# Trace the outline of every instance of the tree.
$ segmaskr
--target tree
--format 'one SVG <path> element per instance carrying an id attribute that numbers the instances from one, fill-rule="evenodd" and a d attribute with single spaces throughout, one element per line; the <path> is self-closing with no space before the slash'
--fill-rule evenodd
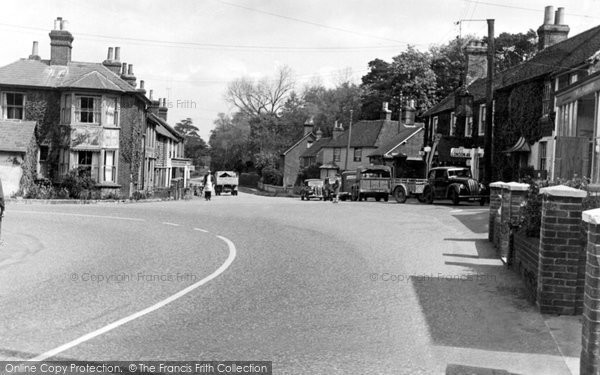
<path id="1" fill-rule="evenodd" d="M 464 52 L 464 48 L 467 44 L 469 40 L 475 38 L 472 36 L 467 36 L 451 40 L 445 44 L 437 46 L 432 46 L 429 50 L 432 56 L 432 63 L 431 67 L 436 77 L 436 96 L 439 101 L 456 90 L 461 85 L 465 71 L 466 61 Z"/>
<path id="2" fill-rule="evenodd" d="M 204 166 L 206 157 L 210 154 L 206 143 L 198 133 L 199 129 L 195 126 L 190 118 L 187 118 L 182 120 L 175 125 L 175 130 L 184 136 L 184 157 L 192 159 L 193 164 L 198 167 Z"/>
<path id="3" fill-rule="evenodd" d="M 199 129 L 195 126 L 194 127 L 193 122 L 191 118 L 187 118 L 183 120 L 182 120 L 175 125 L 175 130 L 181 134 L 186 137 L 195 137 L 200 138 L 200 135 L 198 133 Z"/>
<path id="4" fill-rule="evenodd" d="M 537 52 L 537 45 L 536 41 L 537 35 L 535 31 L 531 29 L 524 34 L 520 33 L 513 34 L 507 33 L 502 33 L 495 38 L 495 58 L 496 63 L 495 65 L 496 71 L 502 71 L 507 69 L 533 57 Z"/>
<path id="5" fill-rule="evenodd" d="M 288 66 L 283 66 L 277 71 L 277 76 L 273 79 L 264 78 L 256 82 L 248 78 L 240 78 L 233 81 L 229 84 L 225 96 L 225 100 L 243 113 L 250 116 L 259 116 L 264 114 L 279 115 L 280 112 L 286 100 L 293 89 L 295 83 L 293 77 L 292 71 Z"/>
<path id="6" fill-rule="evenodd" d="M 211 160 L 211 167 L 214 170 L 234 170 L 239 173 L 245 170 L 250 165 L 252 165 L 252 160 L 249 154 L 248 149 L 249 126 L 247 118 L 242 113 L 237 113 L 232 117 L 222 113 L 218 113 L 218 117 L 214 122 L 215 127 L 211 132 L 209 140 Z"/>

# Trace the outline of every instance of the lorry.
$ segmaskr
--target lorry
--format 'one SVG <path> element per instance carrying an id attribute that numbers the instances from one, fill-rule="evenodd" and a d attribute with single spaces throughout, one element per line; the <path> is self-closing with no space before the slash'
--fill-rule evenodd
<path id="1" fill-rule="evenodd" d="M 376 202 L 382 199 L 387 202 L 389 199 L 391 183 L 391 167 L 380 165 L 375 166 L 361 167 L 357 169 L 354 183 L 351 190 L 351 199 L 354 201 L 359 201 L 366 200 L 371 197 L 375 198 Z"/>
<path id="2" fill-rule="evenodd" d="M 408 197 L 415 197 L 421 202 L 423 202 L 423 193 L 428 181 L 427 179 L 411 178 L 392 178 L 391 181 L 391 188 L 392 194 L 398 203 L 404 203 Z"/>
<path id="3" fill-rule="evenodd" d="M 220 195 L 223 193 L 229 193 L 233 196 L 237 196 L 238 192 L 239 178 L 236 172 L 230 171 L 217 171 L 215 174 L 215 194 Z"/>

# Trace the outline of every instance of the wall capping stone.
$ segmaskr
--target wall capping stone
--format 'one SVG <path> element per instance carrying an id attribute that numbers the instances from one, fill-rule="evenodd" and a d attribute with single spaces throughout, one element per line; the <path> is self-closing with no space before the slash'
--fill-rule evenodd
<path id="1" fill-rule="evenodd" d="M 497 181 L 497 182 L 490 183 L 490 188 L 501 188 L 503 187 L 505 183 L 501 181 Z"/>
<path id="2" fill-rule="evenodd" d="M 509 182 L 510 183 L 506 183 L 503 185 L 511 191 L 525 191 L 529 190 L 530 186 L 530 185 L 525 183 Z"/>
<path id="3" fill-rule="evenodd" d="M 582 220 L 590 224 L 596 225 L 600 224 L 600 208 L 596 208 L 598 209 L 587 210 L 582 212 Z"/>
<path id="4" fill-rule="evenodd" d="M 587 196 L 587 192 L 582 190 L 573 188 L 563 185 L 559 185 L 557 186 L 553 186 L 542 188 L 540 189 L 539 193 L 548 196 L 561 197 L 584 198 Z"/>

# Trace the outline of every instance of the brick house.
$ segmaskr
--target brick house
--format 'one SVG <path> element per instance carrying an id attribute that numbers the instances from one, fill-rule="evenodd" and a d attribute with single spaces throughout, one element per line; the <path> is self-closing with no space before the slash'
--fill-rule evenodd
<path id="1" fill-rule="evenodd" d="M 600 46 L 600 25 L 568 39 L 569 28 L 564 22 L 564 9 L 559 7 L 556 13 L 551 5 L 545 9 L 544 22 L 538 29 L 538 53 L 530 59 L 518 65 L 496 74 L 493 85 L 494 96 L 493 111 L 493 153 L 492 160 L 494 179 L 511 180 L 519 178 L 519 171 L 524 168 L 534 168 L 538 177 L 571 179 L 574 175 L 590 177 L 596 182 L 600 181 L 599 172 L 593 172 L 593 165 L 598 166 L 595 142 L 597 122 L 593 114 L 597 107 L 593 86 L 586 85 L 595 79 L 595 62 Z M 486 78 L 474 80 L 467 88 L 473 97 L 472 117 L 459 121 L 452 115 L 456 108 L 455 95 L 450 95 L 426 113 L 427 132 L 426 143 L 434 147 L 438 133 L 437 157 L 430 157 L 434 163 L 459 163 L 451 156 L 458 154 L 459 145 L 476 150 L 483 145 L 482 132 L 473 129 L 485 129 Z M 488 73 L 478 69 L 473 69 L 474 73 L 483 78 Z M 470 136 L 468 124 L 472 124 Z"/>
<path id="2" fill-rule="evenodd" d="M 294 185 L 301 168 L 302 167 L 301 158 L 302 153 L 311 148 L 317 137 L 313 131 L 314 123 L 311 118 L 304 123 L 304 129 L 303 136 L 295 143 L 282 153 L 281 158 L 281 163 L 283 170 L 283 187 L 289 187 Z"/>

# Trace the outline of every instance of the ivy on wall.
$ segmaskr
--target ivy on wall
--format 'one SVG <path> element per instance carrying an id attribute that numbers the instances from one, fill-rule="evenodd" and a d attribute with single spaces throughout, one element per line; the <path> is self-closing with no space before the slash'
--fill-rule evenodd
<path id="1" fill-rule="evenodd" d="M 538 123 L 542 114 L 543 80 L 538 80 L 523 84 L 509 90 L 495 92 L 495 114 L 493 167 L 494 173 L 493 180 L 511 181 L 519 178 L 519 167 L 517 159 L 513 156 L 502 152 L 515 144 L 521 136 L 531 145 L 543 137 L 543 127 Z"/>
<path id="2" fill-rule="evenodd" d="M 119 139 L 120 159 L 129 165 L 132 178 L 131 182 L 135 183 L 137 179 L 142 162 L 143 155 L 142 142 L 141 143 L 144 117 L 142 111 L 135 105 L 134 98 L 130 97 L 123 97 L 121 102 L 122 108 L 121 127 L 121 131 Z"/>

